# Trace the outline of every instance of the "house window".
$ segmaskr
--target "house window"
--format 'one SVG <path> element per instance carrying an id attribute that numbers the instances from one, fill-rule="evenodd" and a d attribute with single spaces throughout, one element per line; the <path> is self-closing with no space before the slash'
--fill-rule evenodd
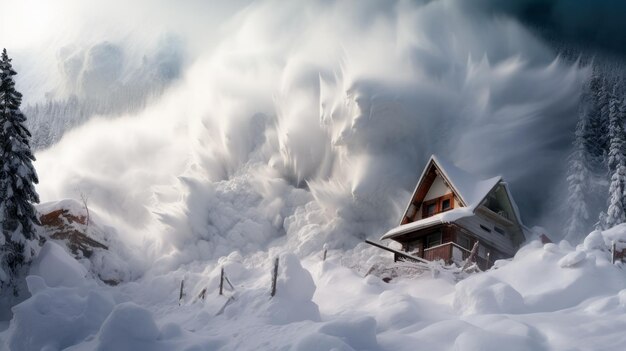
<path id="1" fill-rule="evenodd" d="M 437 232 L 429 235 L 426 237 L 426 248 L 428 248 L 439 245 L 442 243 L 442 236 L 441 232 Z"/>
<path id="2" fill-rule="evenodd" d="M 436 203 L 432 203 L 427 205 L 426 206 L 426 214 L 427 216 L 431 216 L 435 214 L 437 211 L 437 207 Z"/>
<path id="3" fill-rule="evenodd" d="M 484 230 L 485 231 L 490 233 L 491 231 L 492 230 L 487 227 L 481 224 L 480 223 L 480 228 Z"/>
<path id="4" fill-rule="evenodd" d="M 479 245 L 478 250 L 478 256 L 482 258 L 487 258 L 487 252 L 488 254 L 486 247 Z"/>
<path id="5" fill-rule="evenodd" d="M 457 242 L 459 245 L 467 250 L 469 250 L 471 249 L 471 245 L 470 238 L 467 236 L 463 234 L 459 233 L 457 236 Z"/>
<path id="6" fill-rule="evenodd" d="M 451 193 L 446 195 L 430 200 L 424 202 L 422 206 L 422 218 L 426 218 L 442 212 L 444 212 L 453 209 L 454 205 L 454 195 Z"/>
<path id="7" fill-rule="evenodd" d="M 445 199 L 443 200 L 442 201 L 442 212 L 450 209 L 451 207 L 451 200 L 449 199 Z"/>
<path id="8" fill-rule="evenodd" d="M 500 228 L 501 227 L 494 226 L 494 230 L 498 233 L 502 235 L 505 235 L 505 233 L 504 229 Z"/>

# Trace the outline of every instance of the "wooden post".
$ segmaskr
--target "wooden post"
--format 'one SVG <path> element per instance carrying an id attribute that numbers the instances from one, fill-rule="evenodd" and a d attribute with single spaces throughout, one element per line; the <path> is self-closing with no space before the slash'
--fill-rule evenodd
<path id="1" fill-rule="evenodd" d="M 616 260 L 616 244 L 613 240 L 611 249 L 612 257 L 612 263 L 614 264 Z"/>
<path id="2" fill-rule="evenodd" d="M 462 270 L 464 270 L 468 267 L 469 267 L 471 262 L 474 262 L 476 254 L 477 254 L 478 250 L 479 243 L 480 242 L 476 241 L 473 246 L 468 257 L 466 262 L 463 267 Z"/>
<path id="3" fill-rule="evenodd" d="M 224 273 L 224 269 L 222 265 L 221 270 L 220 277 L 219 294 L 219 295 L 223 295 L 223 291 Z"/>
<path id="4" fill-rule="evenodd" d="M 184 280 L 185 279 L 181 280 L 180 290 L 179 295 L 179 304 L 182 299 L 184 295 Z"/>
<path id="5" fill-rule="evenodd" d="M 323 254 L 323 261 L 325 261 L 327 256 L 327 249 L 324 249 Z"/>
<path id="6" fill-rule="evenodd" d="M 203 300 L 204 300 L 206 296 L 206 292 L 207 288 L 204 288 L 200 293 L 198 297 L 199 298 Z"/>
<path id="7" fill-rule="evenodd" d="M 224 279 L 228 285 L 229 285 L 231 290 L 234 291 L 235 289 L 234 287 L 226 275 L 224 273 Z"/>
<path id="8" fill-rule="evenodd" d="M 276 293 L 276 284 L 278 272 L 279 259 L 277 256 L 274 261 L 274 264 L 272 274 L 271 294 L 271 297 L 274 297 Z"/>

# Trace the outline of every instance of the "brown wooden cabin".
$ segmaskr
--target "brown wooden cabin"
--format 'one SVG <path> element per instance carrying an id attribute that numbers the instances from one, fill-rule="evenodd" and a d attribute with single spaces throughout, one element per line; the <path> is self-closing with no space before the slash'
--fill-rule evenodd
<path id="1" fill-rule="evenodd" d="M 430 261 L 442 259 L 448 264 L 453 263 L 462 264 L 469 256 L 474 244 L 478 242 L 477 252 L 474 258 L 480 269 L 488 269 L 496 259 L 512 257 L 525 240 L 524 229 L 517 208 L 506 183 L 499 177 L 481 180 L 457 167 L 451 163 L 433 155 L 423 171 L 398 227 L 392 229 L 382 236 L 380 240 L 393 240 L 401 245 L 401 251 Z M 401 259 L 400 255 L 394 252 L 394 260 Z"/>

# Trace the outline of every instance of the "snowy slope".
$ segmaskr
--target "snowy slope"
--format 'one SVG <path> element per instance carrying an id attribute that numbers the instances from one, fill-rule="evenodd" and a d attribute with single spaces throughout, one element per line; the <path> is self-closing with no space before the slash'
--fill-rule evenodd
<path id="1" fill-rule="evenodd" d="M 511 261 L 499 261 L 495 269 L 473 275 L 458 282 L 453 276 L 442 273 L 435 277 L 429 272 L 413 278 L 400 278 L 387 283 L 372 275 L 366 277 L 357 269 L 349 268 L 349 261 L 361 263 L 362 268 L 391 258 L 381 256 L 378 250 L 360 245 L 350 252 L 330 251 L 326 262 L 317 254 L 300 261 L 295 255 L 262 252 L 244 257 L 235 252 L 214 262 L 196 262 L 164 274 L 148 274 L 135 282 L 109 287 L 88 278 L 85 269 L 55 244 L 49 242 L 32 268 L 28 283 L 32 297 L 14 308 L 15 316 L 1 338 L 10 350 L 173 350 L 332 350 L 411 350 L 418 349 L 441 350 L 501 350 L 504 344 L 508 350 L 610 350 L 626 342 L 626 274 L 622 265 L 609 263 L 609 245 L 597 237 L 626 235 L 626 225 L 603 233 L 593 232 L 585 243 L 574 248 L 567 243 L 542 245 L 536 240 L 523 247 Z M 271 264 L 273 255 L 279 255 L 280 261 L 276 297 L 269 297 Z M 221 266 L 236 289 L 224 288 L 225 296 L 217 295 Z M 180 282 L 185 279 L 184 298 L 178 302 Z M 219 313 L 231 295 L 235 298 Z M 206 287 L 205 300 L 198 297 Z"/>

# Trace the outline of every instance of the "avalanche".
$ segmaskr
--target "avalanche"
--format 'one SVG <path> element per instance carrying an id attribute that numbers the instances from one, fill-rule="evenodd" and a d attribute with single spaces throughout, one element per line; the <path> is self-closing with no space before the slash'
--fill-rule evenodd
<path id="1" fill-rule="evenodd" d="M 581 245 L 527 243 L 512 260 L 498 262 L 493 270 L 475 274 L 453 274 L 441 266 L 425 272 L 406 266 L 394 268 L 405 273 L 385 284 L 380 267 L 392 264 L 390 255 L 361 243 L 363 239 L 378 237 L 396 223 L 417 176 L 416 169 L 429 154 L 440 153 L 477 175 L 505 173 L 525 220 L 560 232 L 562 182 L 581 93 L 592 69 L 562 57 L 552 46 L 516 18 L 481 10 L 462 0 L 414 1 L 194 1 L 174 5 L 165 0 L 58 1 L 53 5 L 41 1 L 25 0 L 11 2 L 12 15 L 3 17 L 2 43 L 15 48 L 15 64 L 37 141 L 36 169 L 40 177 L 41 214 L 65 208 L 79 216 L 87 205 L 92 223 L 64 223 L 72 230 L 83 231 L 102 245 L 89 255 L 73 253 L 65 238 L 40 229 L 47 239 L 29 270 L 26 295 L 13 307 L 11 320 L 0 325 L 0 349 L 15 350 L 452 350 L 618 350 L 626 340 L 626 281 L 622 265 L 609 262 L 611 242 L 625 242 L 626 226 L 589 234 Z M 269 297 L 274 257 L 279 257 L 277 296 Z M 222 266 L 229 282 L 218 295 Z M 85 194 L 87 204 L 65 199 L 76 199 Z"/>

